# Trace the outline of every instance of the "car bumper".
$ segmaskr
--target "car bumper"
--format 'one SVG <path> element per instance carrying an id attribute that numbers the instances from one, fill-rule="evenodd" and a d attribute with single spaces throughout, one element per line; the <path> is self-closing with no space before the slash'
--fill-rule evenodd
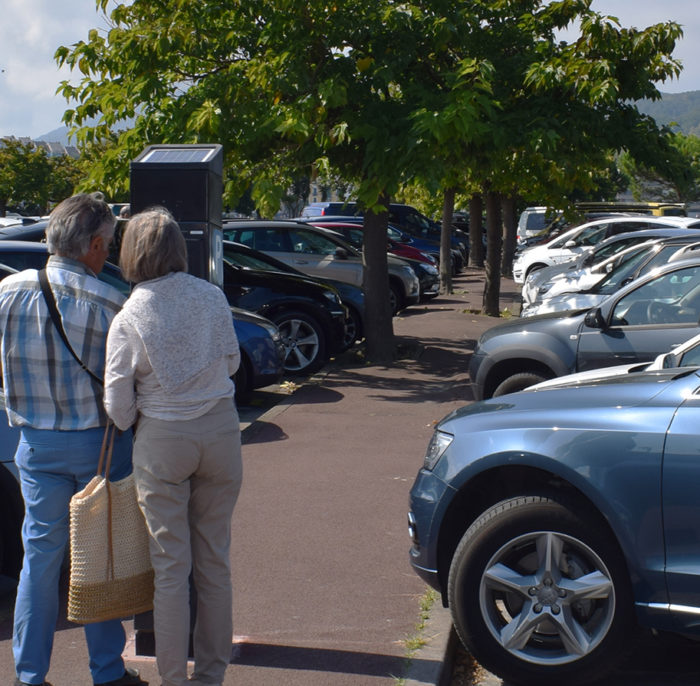
<path id="1" fill-rule="evenodd" d="M 419 274 L 420 284 L 420 295 L 421 299 L 433 297 L 439 294 L 439 279 L 437 274 L 423 273 Z"/>
<path id="2" fill-rule="evenodd" d="M 524 284 L 524 275 L 522 266 L 516 264 L 513 267 L 513 279 L 515 283 L 520 284 Z"/>
<path id="3" fill-rule="evenodd" d="M 408 519 L 409 529 L 412 545 L 409 554 L 409 560 L 415 572 L 432 587 L 442 592 L 438 567 L 438 543 L 443 511 L 446 501 L 450 500 L 451 490 L 444 482 L 429 471 L 422 469 L 418 474 L 410 493 Z"/>
<path id="4" fill-rule="evenodd" d="M 330 321 L 330 325 L 328 347 L 328 352 L 331 354 L 341 352 L 346 349 L 346 322 L 349 315 L 347 309 L 344 307 L 342 312 L 335 313 Z"/>
<path id="5" fill-rule="evenodd" d="M 279 335 L 274 339 L 264 336 L 247 341 L 244 349 L 251 362 L 251 388 L 256 389 L 265 387 L 279 382 L 284 373 L 284 363 L 286 352 L 283 343 Z"/>
<path id="6" fill-rule="evenodd" d="M 471 383 L 471 389 L 474 400 L 480 401 L 484 399 L 484 393 L 483 384 L 478 382 L 479 376 L 479 372 L 486 357 L 485 355 L 479 354 L 478 349 L 472 355 L 468 370 Z"/>

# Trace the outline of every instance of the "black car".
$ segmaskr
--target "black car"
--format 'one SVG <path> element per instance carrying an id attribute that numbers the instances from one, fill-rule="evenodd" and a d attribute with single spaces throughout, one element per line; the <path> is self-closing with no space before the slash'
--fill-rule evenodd
<path id="1" fill-rule="evenodd" d="M 292 274 L 331 287 L 337 291 L 341 301 L 347 310 L 345 338 L 344 348 L 347 349 L 364 336 L 364 315 L 365 311 L 364 292 L 361 288 L 348 283 L 332 279 L 319 279 L 308 276 L 292 267 L 266 254 L 242 244 L 231 241 L 223 241 L 223 252 L 224 260 L 232 266 L 237 266 L 244 270 L 260 271 L 275 273 Z"/>
<path id="2" fill-rule="evenodd" d="M 45 230 L 48 224 L 48 220 L 42 220 L 28 225 L 18 224 L 0 227 L 0 240 L 42 241 L 45 237 Z"/>
<path id="3" fill-rule="evenodd" d="M 346 346 L 346 320 L 348 313 L 335 289 L 303 275 L 254 269 L 243 266 L 233 256 L 233 249 L 228 243 L 224 250 L 224 292 L 230 304 L 258 313 L 277 324 L 283 339 L 286 355 L 284 365 L 288 374 L 307 374 L 320 368 L 332 354 L 342 351 Z"/>
<path id="4" fill-rule="evenodd" d="M 511 393 L 548 379 L 576 372 L 616 365 L 648 361 L 697 334 L 700 320 L 700 258 L 695 257 L 673 262 L 650 272 L 610 295 L 598 306 L 561 313 L 544 314 L 522 319 L 516 319 L 496 326 L 483 334 L 471 359 L 469 370 L 475 399 L 479 400 Z"/>

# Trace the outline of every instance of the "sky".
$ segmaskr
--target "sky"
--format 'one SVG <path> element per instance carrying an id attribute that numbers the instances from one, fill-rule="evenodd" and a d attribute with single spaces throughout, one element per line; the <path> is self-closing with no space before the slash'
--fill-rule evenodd
<path id="1" fill-rule="evenodd" d="M 95 0 L 0 0 L 3 30 L 0 42 L 0 136 L 25 136 L 36 138 L 62 126 L 61 118 L 69 103 L 55 92 L 63 79 L 77 82 L 80 76 L 65 69 L 59 70 L 53 57 L 57 47 L 64 45 L 69 46 L 81 40 L 86 40 L 90 28 L 105 28 L 104 19 L 97 13 Z M 697 0 L 593 0 L 592 8 L 600 13 L 617 16 L 623 26 L 643 28 L 652 24 L 671 20 L 681 24 L 685 37 L 677 44 L 674 56 L 683 63 L 683 71 L 679 79 L 659 84 L 660 92 L 671 93 L 700 90 L 700 14 Z"/>

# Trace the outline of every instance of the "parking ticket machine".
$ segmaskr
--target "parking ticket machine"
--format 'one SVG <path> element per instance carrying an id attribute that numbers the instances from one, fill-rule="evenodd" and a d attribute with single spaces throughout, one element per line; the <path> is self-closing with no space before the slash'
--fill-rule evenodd
<path id="1" fill-rule="evenodd" d="M 164 207 L 169 210 L 181 227 L 188 249 L 189 273 L 207 280 L 219 286 L 223 287 L 222 182 L 223 160 L 222 146 L 218 144 L 154 144 L 146 147 L 130 164 L 130 202 L 132 215 L 156 205 Z"/>

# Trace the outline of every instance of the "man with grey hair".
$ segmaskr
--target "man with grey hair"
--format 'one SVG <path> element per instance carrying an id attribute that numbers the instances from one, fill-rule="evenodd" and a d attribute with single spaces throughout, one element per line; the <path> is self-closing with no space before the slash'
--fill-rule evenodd
<path id="1" fill-rule="evenodd" d="M 105 263 L 117 221 L 101 194 L 79 194 L 63 201 L 52 211 L 46 234 L 50 254 L 45 271 L 64 331 L 77 360 L 64 342 L 42 292 L 37 270 L 26 270 L 8 277 L 0 283 L 0 334 L 2 374 L 6 408 L 10 424 L 20 428 L 21 435 L 15 456 L 25 508 L 23 528 L 24 560 L 17 591 L 14 618 L 13 649 L 16 674 L 15 686 L 46 684 L 59 608 L 59 578 L 69 536 L 69 503 L 72 495 L 83 488 L 95 474 L 106 421 L 102 397 L 106 338 L 109 326 L 125 300 L 122 294 L 97 278 Z M 125 667 L 122 657 L 126 636 L 120 620 L 85 625 L 93 684 L 115 686 L 145 686 L 135 670 Z M 110 478 L 121 479 L 131 472 L 131 433 L 124 433 L 115 440 Z"/>

